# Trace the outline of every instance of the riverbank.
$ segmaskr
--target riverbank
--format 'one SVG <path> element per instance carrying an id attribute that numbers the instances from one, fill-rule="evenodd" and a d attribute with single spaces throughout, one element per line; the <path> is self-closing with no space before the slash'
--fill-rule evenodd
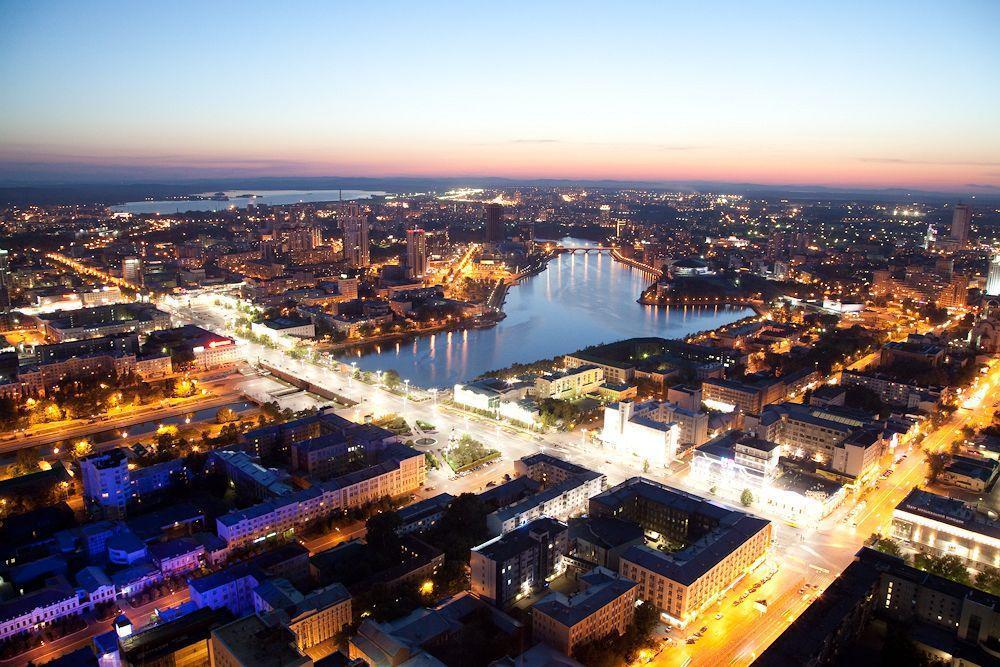
<path id="1" fill-rule="evenodd" d="M 636 301 L 642 305 L 669 307 L 708 307 L 721 305 L 750 308 L 759 314 L 764 306 L 763 302 L 754 300 L 747 297 L 733 296 L 717 296 L 711 297 L 707 296 L 683 297 L 679 296 L 660 299 L 648 298 L 645 294 Z"/>
<path id="2" fill-rule="evenodd" d="M 748 315 L 753 311 L 725 306 L 650 309 L 637 305 L 636 300 L 650 285 L 649 273 L 614 259 L 608 252 L 556 254 L 526 270 L 533 270 L 534 275 L 521 277 L 515 288 L 508 284 L 495 290 L 493 305 L 503 310 L 504 318 L 497 322 L 485 320 L 477 326 L 453 333 L 408 335 L 405 343 L 358 345 L 352 340 L 352 349 L 341 353 L 341 359 L 355 364 L 360 371 L 394 370 L 414 386 L 442 389 L 523 360 L 549 359 L 597 344 L 635 337 L 660 337 L 680 340 L 695 332 L 713 329 Z M 583 246 L 583 240 L 561 239 L 558 244 L 568 247 Z"/>
<path id="3" fill-rule="evenodd" d="M 384 334 L 359 340 L 349 340 L 336 343 L 324 343 L 318 351 L 329 353 L 348 353 L 359 348 L 406 341 L 411 339 L 424 337 L 440 333 L 455 332 L 470 329 L 481 329 L 493 326 L 506 316 L 501 312 L 497 312 L 450 322 L 428 327 Z"/>

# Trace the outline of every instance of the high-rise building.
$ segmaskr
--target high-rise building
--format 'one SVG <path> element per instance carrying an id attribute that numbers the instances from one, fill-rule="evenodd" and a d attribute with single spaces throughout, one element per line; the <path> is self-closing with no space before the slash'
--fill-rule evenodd
<path id="1" fill-rule="evenodd" d="M 289 250 L 294 251 L 311 250 L 323 244 L 322 231 L 319 227 L 305 226 L 302 227 L 295 227 L 288 230 L 287 239 L 287 246 Z"/>
<path id="2" fill-rule="evenodd" d="M 426 234 L 424 230 L 420 229 L 411 229 L 407 231 L 406 257 L 407 271 L 410 278 L 419 278 L 424 276 L 427 270 L 427 251 Z"/>
<path id="3" fill-rule="evenodd" d="M 485 239 L 487 243 L 498 243 L 504 240 L 505 236 L 505 227 L 503 217 L 503 205 L 496 203 L 489 203 L 486 208 L 486 212 Z"/>
<path id="4" fill-rule="evenodd" d="M 344 250 L 344 258 L 353 268 L 364 268 L 370 266 L 369 226 L 367 217 L 357 203 L 350 202 L 344 205 L 341 210 L 341 223 L 343 230 Z"/>
<path id="5" fill-rule="evenodd" d="M 9 309 L 10 305 L 9 291 L 10 287 L 9 268 L 9 255 L 7 250 L 0 248 L 0 314 L 6 313 Z"/>
<path id="6" fill-rule="evenodd" d="M 962 204 L 958 204 L 954 207 L 951 230 L 951 239 L 956 242 L 963 243 L 967 242 L 969 238 L 971 219 L 971 210 L 968 205 Z"/>
<path id="7" fill-rule="evenodd" d="M 937 241 L 937 231 L 933 224 L 929 224 L 924 238 L 923 249 L 929 249 L 934 247 Z"/>
<path id="8" fill-rule="evenodd" d="M 123 280 L 132 285 L 140 286 L 143 284 L 142 261 L 139 257 L 125 257 L 122 261 L 122 267 L 121 272 Z"/>
<path id="9" fill-rule="evenodd" d="M 985 289 L 985 294 L 989 296 L 1000 296 L 1000 252 L 994 251 L 990 259 L 986 284 Z"/>

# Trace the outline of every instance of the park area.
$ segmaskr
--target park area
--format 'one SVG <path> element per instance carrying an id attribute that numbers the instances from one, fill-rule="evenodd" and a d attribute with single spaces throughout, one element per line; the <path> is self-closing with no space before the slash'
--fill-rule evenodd
<path id="1" fill-rule="evenodd" d="M 494 460 L 500 457 L 500 452 L 487 446 L 474 438 L 466 434 L 462 436 L 458 443 L 445 453 L 445 459 L 455 473 L 463 472 Z"/>

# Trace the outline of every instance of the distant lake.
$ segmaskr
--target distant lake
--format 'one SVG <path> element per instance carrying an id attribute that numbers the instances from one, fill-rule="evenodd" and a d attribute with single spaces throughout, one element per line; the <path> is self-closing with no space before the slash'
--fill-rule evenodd
<path id="1" fill-rule="evenodd" d="M 514 362 L 528 362 L 570 353 L 590 345 L 641 336 L 680 338 L 692 333 L 715 328 L 753 314 L 751 309 L 737 306 L 663 307 L 639 305 L 636 301 L 651 279 L 639 271 L 619 263 L 606 254 L 560 254 L 539 274 L 528 278 L 510 289 L 504 307 L 507 317 L 494 327 L 434 334 L 346 353 L 341 358 L 366 371 L 394 369 L 403 377 L 422 387 L 447 387 L 490 370 L 506 367 Z M 595 245 L 590 240 L 567 238 L 562 243 L 577 246 Z"/>
<path id="2" fill-rule="evenodd" d="M 180 213 L 191 211 L 217 211 L 232 208 L 245 208 L 250 204 L 280 205 L 313 202 L 325 202 L 338 201 L 341 197 L 346 200 L 366 199 L 387 194 L 383 191 L 341 190 L 231 190 L 222 192 L 230 199 L 225 201 L 207 199 L 148 201 L 129 202 L 111 207 L 113 212 L 127 212 L 135 214 L 159 214 Z M 196 193 L 196 195 L 210 197 L 217 193 Z"/>

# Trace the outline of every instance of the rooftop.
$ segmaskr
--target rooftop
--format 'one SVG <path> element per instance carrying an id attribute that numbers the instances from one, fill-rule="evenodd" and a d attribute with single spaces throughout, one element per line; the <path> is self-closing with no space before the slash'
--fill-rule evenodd
<path id="1" fill-rule="evenodd" d="M 539 544 L 538 540 L 531 536 L 537 534 L 549 534 L 554 535 L 569 529 L 565 523 L 549 517 L 541 517 L 505 534 L 492 539 L 474 548 L 473 551 L 479 553 L 495 562 L 502 562 L 510 559 Z"/>
<path id="2" fill-rule="evenodd" d="M 547 616 L 565 627 L 573 627 L 637 587 L 637 583 L 602 567 L 598 567 L 579 578 L 585 585 L 584 590 L 568 596 L 557 592 L 551 593 L 533 606 L 533 612 Z"/>
<path id="3" fill-rule="evenodd" d="M 258 615 L 250 615 L 231 622 L 212 631 L 213 640 L 218 641 L 235 657 L 239 664 L 245 667 L 294 667 L 298 665 L 311 665 L 312 661 L 300 653 L 295 646 L 293 634 L 285 627 L 269 627 Z"/>
<path id="4" fill-rule="evenodd" d="M 1000 523 L 991 519 L 986 514 L 979 512 L 961 500 L 951 498 L 920 489 L 914 488 L 895 508 L 893 514 L 906 513 L 941 522 L 955 527 L 1000 539 Z"/>

